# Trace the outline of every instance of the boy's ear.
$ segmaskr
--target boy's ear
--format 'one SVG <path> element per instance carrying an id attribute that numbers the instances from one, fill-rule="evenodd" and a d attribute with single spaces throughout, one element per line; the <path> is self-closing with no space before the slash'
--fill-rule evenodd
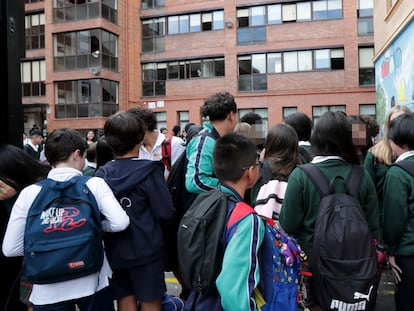
<path id="1" fill-rule="evenodd" d="M 257 168 L 254 166 L 250 166 L 249 168 L 245 170 L 244 176 L 246 177 L 247 183 L 247 187 L 249 188 L 253 187 L 256 182 L 257 182 L 259 174 L 258 175 Z"/>

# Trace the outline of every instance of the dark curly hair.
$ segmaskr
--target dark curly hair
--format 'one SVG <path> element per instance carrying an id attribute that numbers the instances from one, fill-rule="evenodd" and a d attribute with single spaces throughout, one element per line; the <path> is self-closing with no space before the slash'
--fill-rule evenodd
<path id="1" fill-rule="evenodd" d="M 200 109 L 202 117 L 208 117 L 210 121 L 219 121 L 223 120 L 227 117 L 230 112 L 237 113 L 237 106 L 234 99 L 233 95 L 228 92 L 220 92 L 212 95 L 206 99 L 204 104 Z"/>

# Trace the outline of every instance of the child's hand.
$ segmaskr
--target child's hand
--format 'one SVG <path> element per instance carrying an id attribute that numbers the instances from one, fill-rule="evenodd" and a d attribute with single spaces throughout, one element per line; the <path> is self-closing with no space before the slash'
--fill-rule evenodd
<path id="1" fill-rule="evenodd" d="M 401 282 L 401 277 L 402 271 L 398 265 L 396 264 L 395 260 L 395 256 L 389 256 L 388 258 L 392 273 L 395 283 L 395 284 L 399 284 L 397 283 Z"/>
<path id="2" fill-rule="evenodd" d="M 0 200 L 5 200 L 14 196 L 15 194 L 16 196 L 17 191 L 12 187 L 0 180 Z"/>

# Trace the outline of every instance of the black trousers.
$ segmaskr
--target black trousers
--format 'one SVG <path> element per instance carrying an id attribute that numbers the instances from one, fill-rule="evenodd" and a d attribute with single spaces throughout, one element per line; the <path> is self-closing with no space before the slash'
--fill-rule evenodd
<path id="1" fill-rule="evenodd" d="M 396 303 L 396 311 L 409 311 L 413 310 L 413 304 L 414 282 L 414 256 L 402 256 L 398 255 L 396 258 L 396 263 L 402 269 L 401 282 L 397 286 L 395 297 Z"/>

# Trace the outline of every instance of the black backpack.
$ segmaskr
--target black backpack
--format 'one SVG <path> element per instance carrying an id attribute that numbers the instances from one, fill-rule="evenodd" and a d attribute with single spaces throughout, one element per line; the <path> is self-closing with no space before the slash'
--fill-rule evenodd
<path id="1" fill-rule="evenodd" d="M 201 294 L 214 293 L 216 289 L 215 282 L 221 270 L 225 246 L 225 233 L 227 221 L 232 213 L 237 207 L 237 202 L 234 209 L 229 209 L 228 200 L 237 201 L 233 196 L 224 193 L 218 190 L 214 190 L 199 195 L 184 215 L 180 223 L 177 236 L 178 244 L 178 257 L 180 270 L 185 284 L 193 290 Z M 234 223 L 250 213 L 255 211 L 251 208 L 246 210 L 242 209 L 237 213 L 237 219 L 233 219 Z"/>
<path id="2" fill-rule="evenodd" d="M 364 172 L 362 167 L 354 165 L 345 183 L 346 187 L 346 193 L 335 192 L 334 187 L 335 180 L 344 179 L 338 175 L 329 181 L 318 167 L 311 163 L 300 166 L 314 183 L 322 197 L 315 225 L 312 249 L 310 261 L 312 270 L 312 284 L 317 301 L 323 310 L 373 310 L 375 304 L 377 284 L 376 277 L 378 266 L 374 241 L 369 229 L 366 218 L 356 197 L 358 195 L 359 189 Z"/>
<path id="3" fill-rule="evenodd" d="M 165 271 L 172 271 L 178 267 L 177 240 L 177 232 L 179 224 L 183 216 L 198 195 L 187 191 L 185 184 L 185 177 L 187 170 L 187 166 L 188 162 L 185 150 L 172 166 L 167 179 L 167 187 L 170 193 L 175 211 L 173 220 L 166 224 L 164 230 L 164 239 L 166 247 Z M 215 138 L 210 132 L 203 132 L 198 135 L 209 136 Z"/>

